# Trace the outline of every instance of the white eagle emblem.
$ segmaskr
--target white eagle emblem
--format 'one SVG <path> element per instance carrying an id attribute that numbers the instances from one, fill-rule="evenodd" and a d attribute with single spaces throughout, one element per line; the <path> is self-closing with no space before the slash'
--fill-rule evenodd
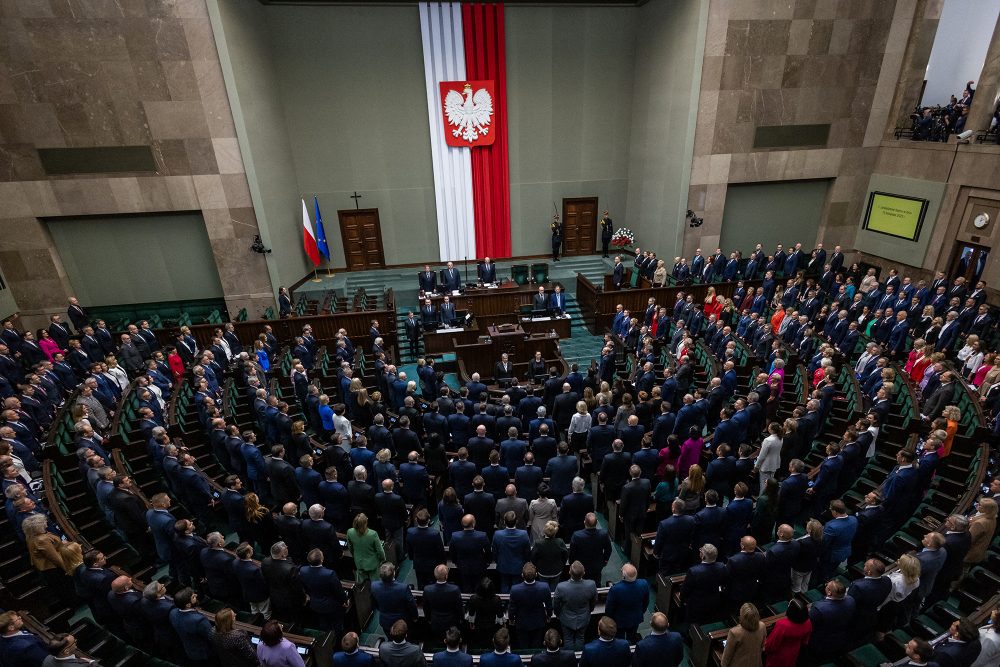
<path id="1" fill-rule="evenodd" d="M 493 112 L 493 101 L 490 94 L 485 88 L 481 88 L 473 93 L 472 86 L 467 83 L 464 88 L 464 100 L 462 94 L 454 90 L 448 91 L 445 98 L 444 107 L 449 125 L 457 127 L 451 131 L 454 137 L 459 137 L 468 142 L 474 142 L 482 135 L 487 135 Z"/>

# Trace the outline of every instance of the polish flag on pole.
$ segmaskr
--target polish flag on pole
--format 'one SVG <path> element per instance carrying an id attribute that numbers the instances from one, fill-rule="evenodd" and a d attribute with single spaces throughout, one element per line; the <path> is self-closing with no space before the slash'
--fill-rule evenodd
<path id="1" fill-rule="evenodd" d="M 313 228 L 304 199 L 302 199 L 303 239 L 304 249 L 314 266 L 318 266 L 321 262 L 321 258 Z"/>

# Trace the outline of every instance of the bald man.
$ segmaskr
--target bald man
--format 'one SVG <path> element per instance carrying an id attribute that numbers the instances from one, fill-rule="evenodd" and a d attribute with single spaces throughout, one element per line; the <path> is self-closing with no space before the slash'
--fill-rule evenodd
<path id="1" fill-rule="evenodd" d="M 466 514 L 462 519 L 462 530 L 453 534 L 449 546 L 449 552 L 459 571 L 461 588 L 463 593 L 472 593 L 485 574 L 488 566 L 492 559 L 492 551 L 490 542 L 485 532 L 477 530 L 475 517 L 471 514 Z"/>
<path id="2" fill-rule="evenodd" d="M 627 639 L 630 643 L 636 640 L 638 628 L 644 618 L 649 600 L 649 586 L 647 580 L 637 578 L 637 571 L 634 565 L 627 563 L 621 569 L 622 579 L 612 586 L 608 593 L 606 605 L 606 614 L 616 621 L 618 628 L 617 637 Z"/>
<path id="3" fill-rule="evenodd" d="M 682 664 L 684 655 L 683 639 L 679 633 L 669 631 L 669 625 L 667 617 L 664 613 L 657 612 L 652 615 L 651 622 L 651 632 L 647 637 L 636 644 L 631 667 L 678 667 Z"/>

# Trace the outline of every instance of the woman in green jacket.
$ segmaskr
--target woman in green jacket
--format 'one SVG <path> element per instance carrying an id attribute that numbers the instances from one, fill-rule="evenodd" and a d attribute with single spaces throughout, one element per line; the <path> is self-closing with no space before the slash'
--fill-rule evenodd
<path id="1" fill-rule="evenodd" d="M 380 539 L 376 532 L 368 528 L 368 518 L 363 512 L 355 516 L 352 528 L 347 531 L 347 538 L 356 567 L 356 583 L 374 579 L 380 566 L 385 560 L 385 553 Z"/>

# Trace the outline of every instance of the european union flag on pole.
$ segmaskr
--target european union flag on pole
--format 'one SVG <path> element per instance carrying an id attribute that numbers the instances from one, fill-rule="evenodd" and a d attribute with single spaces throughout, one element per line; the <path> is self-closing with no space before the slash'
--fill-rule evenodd
<path id="1" fill-rule="evenodd" d="M 317 246 L 321 254 L 328 260 L 330 259 L 330 253 L 326 238 L 317 197 L 314 195 L 314 201 L 316 224 Z"/>

